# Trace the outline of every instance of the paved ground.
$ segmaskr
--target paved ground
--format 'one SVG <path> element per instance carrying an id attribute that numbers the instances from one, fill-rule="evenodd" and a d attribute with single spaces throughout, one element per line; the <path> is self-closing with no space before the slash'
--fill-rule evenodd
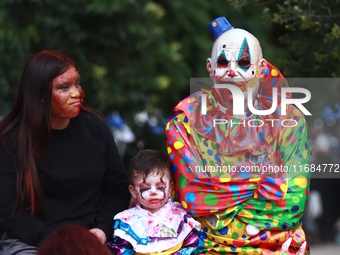
<path id="1" fill-rule="evenodd" d="M 340 245 L 339 245 L 332 243 L 322 243 L 324 244 L 320 244 L 314 245 L 310 247 L 311 251 L 311 255 L 340 255 Z"/>

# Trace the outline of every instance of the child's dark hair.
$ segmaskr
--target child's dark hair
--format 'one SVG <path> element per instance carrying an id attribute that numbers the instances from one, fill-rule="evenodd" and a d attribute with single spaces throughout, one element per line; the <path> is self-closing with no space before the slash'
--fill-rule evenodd
<path id="1" fill-rule="evenodd" d="M 169 171 L 170 177 L 172 182 L 172 180 L 171 163 L 169 157 L 164 153 L 160 151 L 155 150 L 151 150 L 147 149 L 149 150 L 142 150 L 140 151 L 131 159 L 129 167 L 129 176 L 130 184 L 133 185 L 133 182 L 134 174 L 138 174 L 144 176 L 144 177 L 148 175 L 152 170 L 157 169 L 157 171 Z"/>

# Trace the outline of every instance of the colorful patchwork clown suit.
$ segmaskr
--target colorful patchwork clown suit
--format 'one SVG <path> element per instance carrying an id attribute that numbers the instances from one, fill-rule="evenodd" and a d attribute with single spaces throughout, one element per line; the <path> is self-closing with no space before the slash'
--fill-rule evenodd
<path id="1" fill-rule="evenodd" d="M 244 115 L 235 115 L 232 94 L 228 88 L 216 89 L 216 85 L 209 90 L 200 90 L 180 102 L 174 109 L 175 113 L 166 127 L 167 148 L 173 167 L 173 173 L 176 183 L 176 198 L 191 215 L 202 224 L 200 235 L 205 244 L 204 253 L 209 254 L 307 254 L 309 250 L 301 224 L 301 220 L 308 198 L 310 182 L 309 167 L 311 156 L 311 148 L 307 140 L 307 124 L 303 115 L 299 109 L 289 104 L 282 108 L 282 88 L 289 86 L 279 70 L 262 58 L 262 52 L 259 42 L 253 35 L 242 29 L 234 29 L 223 16 L 210 23 L 209 28 L 215 40 L 211 57 L 207 61 L 207 68 L 214 84 L 233 85 L 240 89 L 245 97 Z M 252 95 L 253 111 L 248 110 L 247 99 Z M 286 98 L 292 97 L 290 93 L 285 93 Z M 274 105 L 273 97 L 279 98 Z M 267 110 L 266 115 L 257 113 Z M 203 110 L 203 97 L 206 108 Z"/>

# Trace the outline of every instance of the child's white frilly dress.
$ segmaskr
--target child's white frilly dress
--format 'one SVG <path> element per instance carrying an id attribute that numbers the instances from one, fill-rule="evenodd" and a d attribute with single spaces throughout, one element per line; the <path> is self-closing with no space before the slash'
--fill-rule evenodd
<path id="1" fill-rule="evenodd" d="M 186 255 L 198 253 L 200 243 L 197 233 L 201 229 L 201 224 L 188 215 L 180 203 L 174 202 L 170 198 L 166 204 L 158 211 L 154 213 L 144 209 L 138 203 L 136 207 L 124 211 L 118 214 L 114 217 L 115 221 L 114 232 L 115 239 L 113 243 L 108 245 L 119 255 L 124 254 L 154 254 L 167 254 Z"/>

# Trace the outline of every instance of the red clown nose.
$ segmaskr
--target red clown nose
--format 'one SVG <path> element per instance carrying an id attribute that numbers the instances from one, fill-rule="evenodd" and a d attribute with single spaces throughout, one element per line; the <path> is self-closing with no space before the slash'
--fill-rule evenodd
<path id="1" fill-rule="evenodd" d="M 235 76 L 235 72 L 232 70 L 230 70 L 229 75 L 229 76 L 234 77 Z"/>

